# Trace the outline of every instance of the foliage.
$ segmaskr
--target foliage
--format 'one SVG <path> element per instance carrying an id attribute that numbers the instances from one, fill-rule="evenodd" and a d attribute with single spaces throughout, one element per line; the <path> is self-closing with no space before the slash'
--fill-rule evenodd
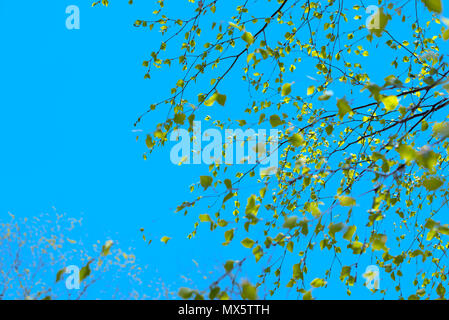
<path id="1" fill-rule="evenodd" d="M 247 128 L 257 125 L 280 128 L 279 167 L 274 175 L 257 176 L 258 163 L 245 171 L 223 164 L 210 165 L 210 175 L 200 177 L 190 190 L 197 195 L 179 205 L 177 212 L 199 211 L 199 221 L 211 223 L 211 230 L 224 232 L 225 245 L 243 245 L 261 266 L 256 285 L 231 281 L 243 298 L 256 298 L 255 288 L 268 287 L 271 296 L 282 286 L 293 288 L 305 299 L 312 299 L 312 291 L 337 278 L 346 286 L 349 296 L 356 281 L 363 281 L 360 261 L 371 261 L 393 280 L 394 286 L 379 290 L 382 295 L 395 293 L 398 298 L 444 298 L 448 283 L 446 266 L 449 230 L 446 219 L 448 187 L 446 182 L 449 127 L 447 120 L 449 66 L 443 48 L 449 36 L 448 20 L 439 14 L 443 13 L 442 0 L 378 1 L 378 10 L 365 22 L 367 8 L 360 3 L 352 6 L 340 0 L 314 1 L 277 0 L 232 1 L 235 11 L 231 16 L 226 8 L 230 3 L 221 0 L 189 1 L 191 15 L 187 17 L 172 17 L 167 1 L 159 0 L 153 13 L 155 19 L 141 18 L 133 26 L 161 33 L 163 40 L 143 63 L 147 79 L 157 78 L 158 73 L 169 69 L 178 75 L 167 98 L 152 103 L 147 111 L 137 119 L 136 127 L 149 112 L 169 115 L 146 136 L 147 154 L 168 143 L 170 133 L 177 128 L 187 128 L 191 133 L 193 120 L 203 118 L 220 129 L 231 127 L 236 119 L 212 118 L 213 108 L 236 108 L 229 101 L 240 101 L 241 107 L 248 100 L 245 119 L 237 122 Z M 179 293 L 182 298 L 200 297 L 223 298 L 230 292 L 219 288 L 215 281 L 207 291 L 194 295 L 192 290 L 183 287 Z M 233 92 L 222 92 L 225 83 L 240 83 L 248 87 L 247 96 L 232 97 Z M 314 260 L 321 252 L 329 258 L 326 269 L 315 268 Z M 312 74 L 305 83 L 295 83 L 306 74 Z M 226 273 L 233 271 L 229 264 L 225 263 Z M 197 235 L 198 222 L 190 236 Z"/>

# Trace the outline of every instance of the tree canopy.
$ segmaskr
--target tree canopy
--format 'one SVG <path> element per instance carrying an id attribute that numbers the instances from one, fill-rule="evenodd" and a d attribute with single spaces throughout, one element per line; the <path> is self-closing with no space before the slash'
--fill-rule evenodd
<path id="1" fill-rule="evenodd" d="M 145 12 L 134 23 L 135 28 L 144 28 L 160 40 L 143 64 L 147 81 L 158 81 L 158 74 L 169 71 L 177 79 L 167 85 L 168 96 L 158 101 L 149 101 L 149 108 L 136 117 L 136 127 L 150 114 L 162 121 L 143 137 L 148 149 L 144 157 L 170 143 L 170 134 L 181 127 L 192 133 L 194 121 L 203 119 L 209 126 L 219 128 L 275 128 L 279 130 L 278 165 L 272 174 L 259 174 L 260 163 L 244 166 L 216 163 L 209 166 L 209 171 L 190 186 L 192 198 L 180 202 L 176 212 L 199 215 L 189 238 L 196 237 L 201 223 L 209 223 L 211 231 L 223 233 L 224 246 L 245 246 L 249 257 L 236 256 L 234 260 L 224 261 L 224 275 L 203 290 L 180 288 L 179 295 L 184 298 L 227 298 L 235 294 L 248 299 L 256 298 L 262 287 L 268 289 L 268 298 L 283 286 L 291 287 L 302 299 L 313 299 L 313 288 L 326 287 L 330 281 L 340 280 L 349 296 L 355 283 L 365 282 L 362 261 L 376 265 L 393 280 L 394 286 L 379 288 L 380 293 L 406 299 L 445 298 L 447 283 L 449 221 L 446 216 L 448 199 L 447 166 L 449 127 L 447 117 L 449 83 L 447 57 L 444 52 L 449 33 L 449 20 L 444 17 L 442 0 L 378 1 L 369 6 L 363 1 L 260 0 L 256 1 L 188 0 L 184 16 L 173 16 L 173 2 L 158 0 L 150 18 Z M 236 272 L 251 259 L 262 266 L 253 283 L 238 281 Z M 316 258 L 326 256 L 328 263 L 317 266 Z M 113 3 L 103 0 L 92 4 L 107 6 Z M 223 154 L 228 153 L 227 142 L 223 142 Z M 237 88 L 229 92 L 230 83 Z"/>

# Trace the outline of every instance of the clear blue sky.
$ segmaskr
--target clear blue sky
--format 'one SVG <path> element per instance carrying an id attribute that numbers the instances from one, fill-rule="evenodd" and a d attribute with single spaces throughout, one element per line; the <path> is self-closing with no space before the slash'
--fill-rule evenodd
<path id="1" fill-rule="evenodd" d="M 148 277 L 162 277 L 167 284 L 174 283 L 174 290 L 184 284 L 181 275 L 201 278 L 192 259 L 198 262 L 201 270 L 206 273 L 218 269 L 227 258 L 224 251 L 211 250 L 217 245 L 205 245 L 201 234 L 197 240 L 187 241 L 186 237 L 197 218 L 173 213 L 179 203 L 191 197 L 187 186 L 197 181 L 199 173 L 207 173 L 207 166 L 175 166 L 170 161 L 168 148 L 153 154 L 146 162 L 142 156 L 146 149 L 144 142 L 137 142 L 133 124 L 141 112 L 145 111 L 160 88 L 167 91 L 165 79 L 150 83 L 142 78 L 145 72 L 141 62 L 147 59 L 156 42 L 149 33 L 132 27 L 134 21 L 148 6 L 129 6 L 126 1 L 116 1 L 108 7 L 91 8 L 89 1 L 29 2 L 25 4 L 0 0 L 0 31 L 2 42 L 0 54 L 0 104 L 2 112 L 0 119 L 1 149 L 0 220 L 8 220 L 8 211 L 19 217 L 31 217 L 54 210 L 75 217 L 83 217 L 83 228 L 92 242 L 109 238 L 119 241 L 123 247 L 136 246 L 136 254 L 142 265 L 148 265 L 152 272 Z M 67 5 L 78 4 L 81 14 L 81 30 L 67 30 L 65 26 Z M 210 239 L 216 239 L 216 244 L 223 242 L 222 234 L 203 233 Z M 154 240 L 150 247 L 143 242 L 140 228 L 144 228 L 146 237 Z M 162 244 L 159 240 L 165 234 L 173 238 L 168 245 Z M 149 117 L 147 128 L 155 124 Z"/>
<path id="2" fill-rule="evenodd" d="M 145 71 L 141 64 L 160 41 L 152 33 L 131 27 L 136 18 L 151 16 L 151 6 L 144 4 L 129 5 L 123 0 L 111 1 L 109 8 L 99 7 L 91 8 L 90 1 L 0 1 L 0 37 L 2 44 L 0 54 L 0 133 L 1 149 L 0 172 L 0 220 L 6 219 L 8 211 L 20 217 L 31 217 L 55 209 L 70 216 L 84 217 L 84 235 L 93 241 L 112 238 L 125 246 L 134 245 L 140 264 L 148 265 L 151 272 L 147 277 L 161 277 L 175 289 L 183 285 L 182 274 L 206 285 L 208 280 L 202 280 L 192 259 L 196 260 L 203 272 L 215 271 L 212 277 L 219 275 L 216 271 L 226 259 L 247 254 L 241 247 L 226 248 L 218 246 L 223 240 L 222 232 L 209 233 L 207 225 L 202 225 L 197 240 L 186 241 L 185 237 L 191 230 L 196 217 L 175 214 L 174 210 L 179 203 L 190 198 L 188 186 L 208 171 L 207 166 L 175 166 L 170 161 L 168 148 L 160 150 L 144 161 L 142 155 L 146 148 L 143 142 L 136 142 L 133 124 L 139 114 L 170 87 L 173 77 L 168 74 L 153 81 L 143 80 Z M 81 11 L 81 30 L 66 30 L 66 7 L 73 4 L 79 6 Z M 316 291 L 318 298 L 344 298 L 341 285 L 330 285 L 327 291 Z M 371 298 L 371 293 L 360 284 L 354 288 L 352 298 Z M 147 237 L 154 240 L 148 247 L 141 239 L 140 228 L 144 228 Z M 149 128 L 157 122 L 150 115 L 139 129 Z M 174 238 L 166 245 L 162 244 L 159 240 L 164 234 Z M 229 106 L 238 106 L 238 98 L 229 95 Z M 243 276 L 251 278 L 253 267 L 250 263 Z M 278 298 L 293 297 L 284 288 Z M 229 82 L 222 90 L 230 92 L 235 90 Z M 299 81 L 307 79 L 304 71 Z M 324 256 L 315 261 L 328 259 Z"/>

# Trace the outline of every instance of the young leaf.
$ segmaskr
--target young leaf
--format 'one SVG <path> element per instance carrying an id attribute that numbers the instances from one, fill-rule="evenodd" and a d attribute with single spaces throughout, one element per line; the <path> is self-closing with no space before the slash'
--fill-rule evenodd
<path id="1" fill-rule="evenodd" d="M 164 244 L 168 244 L 167 243 L 171 238 L 167 236 L 163 236 L 161 239 L 161 243 L 162 241 Z"/>
<path id="2" fill-rule="evenodd" d="M 352 111 L 352 110 L 345 98 L 341 99 L 339 99 L 337 103 L 339 117 L 341 121 L 342 120 L 346 114 L 350 113 L 351 115 Z"/>
<path id="3" fill-rule="evenodd" d="M 246 42 L 248 46 L 252 45 L 253 44 L 255 40 L 253 36 L 250 32 L 245 32 L 242 36 L 241 38 Z"/>
<path id="4" fill-rule="evenodd" d="M 440 178 L 432 177 L 424 180 L 423 179 L 423 184 L 425 188 L 429 191 L 434 191 L 440 188 L 444 183 Z"/>
<path id="5" fill-rule="evenodd" d="M 347 196 L 341 196 L 339 197 L 340 205 L 343 206 L 354 206 L 356 204 L 356 200 L 354 198 Z"/>
<path id="6" fill-rule="evenodd" d="M 326 281 L 322 279 L 318 278 L 316 278 L 311 282 L 311 286 L 315 288 L 317 288 L 322 287 L 326 285 Z"/>
<path id="7" fill-rule="evenodd" d="M 255 242 L 252 240 L 248 238 L 245 238 L 245 239 L 241 241 L 242 245 L 247 248 L 252 248 L 254 246 Z"/>
<path id="8" fill-rule="evenodd" d="M 291 85 L 292 87 L 291 83 L 285 83 L 282 87 L 281 94 L 282 96 L 286 96 L 290 94 L 291 92 Z"/>
<path id="9" fill-rule="evenodd" d="M 441 0 L 422 0 L 422 1 L 429 10 L 437 13 L 440 14 L 442 13 L 443 9 Z"/>
<path id="10" fill-rule="evenodd" d="M 283 123 L 279 116 L 277 115 L 273 115 L 271 116 L 270 117 L 270 123 L 272 127 L 276 127 L 282 124 Z"/>
<path id="11" fill-rule="evenodd" d="M 289 138 L 289 140 L 290 144 L 294 146 L 294 147 L 298 147 L 302 145 L 304 142 L 304 141 L 303 137 L 299 134 L 295 134 Z"/>
<path id="12" fill-rule="evenodd" d="M 209 176 L 200 176 L 200 183 L 202 187 L 206 190 L 210 187 L 213 181 L 213 178 Z"/>

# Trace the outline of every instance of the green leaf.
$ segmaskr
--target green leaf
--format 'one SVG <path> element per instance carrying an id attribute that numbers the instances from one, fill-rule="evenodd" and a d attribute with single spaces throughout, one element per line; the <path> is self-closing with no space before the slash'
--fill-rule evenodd
<path id="1" fill-rule="evenodd" d="M 341 196 L 339 197 L 340 205 L 343 206 L 352 206 L 356 205 L 356 200 L 354 198 L 347 196 Z"/>
<path id="2" fill-rule="evenodd" d="M 214 300 L 218 295 L 220 291 L 220 288 L 219 287 L 216 287 L 212 288 L 209 294 L 209 298 L 210 300 Z"/>
<path id="3" fill-rule="evenodd" d="M 304 139 L 303 139 L 302 135 L 298 134 L 293 134 L 289 139 L 289 143 L 295 147 L 299 147 L 300 146 L 304 143 Z"/>
<path id="4" fill-rule="evenodd" d="M 176 86 L 181 87 L 181 89 L 184 85 L 184 81 L 181 79 L 180 78 L 177 82 Z"/>
<path id="5" fill-rule="evenodd" d="M 226 102 L 227 98 L 227 96 L 223 94 L 216 93 L 217 96 L 216 101 L 222 106 L 224 106 Z"/>
<path id="6" fill-rule="evenodd" d="M 326 281 L 323 279 L 320 278 L 316 278 L 310 283 L 312 287 L 317 288 L 322 287 L 326 285 Z"/>
<path id="7" fill-rule="evenodd" d="M 385 245 L 387 240 L 387 235 L 377 234 L 372 237 L 372 248 L 374 251 L 383 250 L 385 251 L 387 249 Z"/>
<path id="8" fill-rule="evenodd" d="M 342 281 L 348 277 L 350 276 L 351 268 L 350 266 L 343 266 L 340 274 L 340 278 Z"/>
<path id="9" fill-rule="evenodd" d="M 235 196 L 235 193 L 231 192 L 230 192 L 224 197 L 223 202 L 224 203 L 228 201 L 228 200 Z"/>
<path id="10" fill-rule="evenodd" d="M 437 287 L 436 291 L 437 293 L 440 297 L 444 297 L 444 296 L 446 292 L 446 290 L 442 284 L 441 282 Z"/>
<path id="11" fill-rule="evenodd" d="M 277 115 L 273 115 L 271 116 L 270 117 L 270 123 L 272 127 L 276 127 L 282 124 L 283 123 L 279 116 Z"/>
<path id="12" fill-rule="evenodd" d="M 307 291 L 303 296 L 303 300 L 313 300 L 312 294 L 311 291 Z"/>
<path id="13" fill-rule="evenodd" d="M 298 217 L 296 216 L 292 216 L 290 217 L 286 217 L 283 226 L 283 228 L 286 228 L 291 229 L 297 226 L 297 221 Z"/>
<path id="14" fill-rule="evenodd" d="M 247 60 L 248 65 L 252 59 L 255 59 L 255 54 L 254 53 L 250 53 L 249 55 L 248 53 Z"/>
<path id="15" fill-rule="evenodd" d="M 449 235 L 449 229 L 448 225 L 441 225 L 439 226 L 437 231 L 442 234 L 447 235 Z"/>
<path id="16" fill-rule="evenodd" d="M 438 223 L 433 220 L 429 218 L 428 220 L 427 218 L 426 225 L 425 223 L 424 227 L 429 229 L 433 229 L 437 227 L 438 227 Z"/>
<path id="17" fill-rule="evenodd" d="M 255 40 L 253 36 L 250 32 L 246 32 L 242 35 L 241 39 L 242 38 L 249 46 L 253 44 Z"/>
<path id="18" fill-rule="evenodd" d="M 202 187 L 206 190 L 210 187 L 213 181 L 213 178 L 209 176 L 200 176 L 200 183 Z"/>
<path id="19" fill-rule="evenodd" d="M 223 290 L 220 294 L 219 299 L 222 300 L 229 300 L 229 295 L 224 291 Z"/>
<path id="20" fill-rule="evenodd" d="M 329 234 L 334 240 L 335 238 L 335 233 L 339 232 L 346 226 L 342 223 L 336 223 L 338 224 L 331 223 L 329 226 Z"/>
<path id="21" fill-rule="evenodd" d="M 416 162 L 422 167 L 423 167 L 433 172 L 438 161 L 438 157 L 439 155 L 431 150 L 430 149 L 429 147 L 425 146 L 423 147 L 422 147 L 417 156 Z"/>
<path id="22" fill-rule="evenodd" d="M 263 251 L 261 246 L 259 245 L 255 247 L 252 252 L 255 258 L 256 262 L 257 262 L 261 259 L 263 255 Z"/>
<path id="23" fill-rule="evenodd" d="M 264 198 L 267 190 L 267 187 L 263 187 L 265 188 L 260 189 L 259 193 L 261 198 Z"/>
<path id="24" fill-rule="evenodd" d="M 149 135 L 148 134 L 145 142 L 147 147 L 150 149 L 153 147 L 154 143 L 151 136 Z"/>
<path id="25" fill-rule="evenodd" d="M 294 264 L 293 267 L 293 279 L 295 279 L 295 280 L 300 278 L 302 274 L 301 266 L 298 262 L 298 264 Z"/>
<path id="26" fill-rule="evenodd" d="M 282 88 L 281 93 L 282 96 L 286 96 L 290 94 L 291 92 L 291 83 L 285 83 Z"/>
<path id="27" fill-rule="evenodd" d="M 361 253 L 363 248 L 363 243 L 359 242 L 360 241 L 356 241 L 347 246 L 349 247 L 347 248 L 351 248 L 353 250 L 353 254 L 355 254 L 357 255 Z"/>
<path id="28" fill-rule="evenodd" d="M 433 127 L 433 133 L 441 137 L 441 138 L 445 138 L 449 137 L 449 123 L 445 122 L 440 122 L 442 123 L 436 123 Z"/>
<path id="29" fill-rule="evenodd" d="M 65 267 L 63 268 L 57 272 L 56 278 L 56 282 L 59 282 L 62 278 L 62 277 L 66 271 L 66 268 Z"/>
<path id="30" fill-rule="evenodd" d="M 229 260 L 225 263 L 224 267 L 227 273 L 229 273 L 234 267 L 234 261 L 230 260 Z"/>
<path id="31" fill-rule="evenodd" d="M 226 231 L 224 235 L 225 239 L 225 243 L 222 244 L 225 246 L 226 246 L 231 242 L 234 237 L 234 229 L 229 229 L 231 230 Z"/>
<path id="32" fill-rule="evenodd" d="M 449 29 L 446 29 L 442 34 L 443 39 L 446 41 L 449 39 Z"/>
<path id="33" fill-rule="evenodd" d="M 401 159 L 406 160 L 404 161 L 409 162 L 415 160 L 417 156 L 417 152 L 410 146 L 404 144 L 400 144 L 396 149 L 396 150 L 399 154 Z"/>
<path id="34" fill-rule="evenodd" d="M 181 298 L 186 300 L 191 298 L 193 294 L 193 291 L 190 289 L 185 287 L 181 287 L 178 292 L 178 294 Z"/>
<path id="35" fill-rule="evenodd" d="M 373 83 L 368 83 L 366 86 L 366 88 L 370 91 L 371 95 L 375 100 L 380 102 L 381 97 L 383 97 L 380 94 L 381 88 L 377 85 Z"/>
<path id="36" fill-rule="evenodd" d="M 256 242 L 248 238 L 246 238 L 241 241 L 241 242 L 244 247 L 248 248 L 252 248 L 254 245 L 255 243 Z"/>
<path id="37" fill-rule="evenodd" d="M 442 4 L 441 0 L 422 0 L 422 1 L 429 10 L 430 11 L 437 12 L 435 13 L 441 14 L 443 10 Z"/>
<path id="38" fill-rule="evenodd" d="M 429 191 L 433 191 L 436 190 L 441 187 L 444 183 L 444 181 L 440 179 L 435 177 L 433 177 L 423 180 L 423 184 L 425 188 Z"/>
<path id="39" fill-rule="evenodd" d="M 221 227 L 225 227 L 229 224 L 228 223 L 227 221 L 222 219 L 218 219 L 217 224 Z"/>
<path id="40" fill-rule="evenodd" d="M 343 238 L 344 239 L 348 241 L 351 241 L 353 236 L 357 229 L 357 227 L 355 226 L 352 226 L 348 227 L 347 231 L 344 233 Z"/>
<path id="41" fill-rule="evenodd" d="M 369 23 L 368 22 L 368 27 L 371 33 L 374 33 L 377 37 L 381 37 L 381 36 L 387 25 L 389 20 L 392 18 L 389 14 L 385 14 L 383 10 L 383 8 L 379 8 L 376 14 L 373 15 Z"/>
<path id="42" fill-rule="evenodd" d="M 396 96 L 393 95 L 382 98 L 381 100 L 384 105 L 386 110 L 388 111 L 392 111 L 393 110 L 398 106 L 399 102 L 397 96 Z"/>
<path id="43" fill-rule="evenodd" d="M 245 209 L 245 214 L 248 215 L 256 215 L 260 206 L 261 205 L 256 205 L 256 197 L 255 195 L 251 195 L 247 200 L 247 205 Z"/>
<path id="44" fill-rule="evenodd" d="M 404 85 L 403 84 L 397 77 L 393 75 L 388 75 L 384 80 L 386 81 L 386 85 L 385 83 L 384 87 L 390 85 L 395 87 L 400 88 Z"/>
<path id="45" fill-rule="evenodd" d="M 175 115 L 174 120 L 175 123 L 181 125 L 183 125 L 185 121 L 186 117 L 187 116 L 183 113 L 179 113 Z"/>
<path id="46" fill-rule="evenodd" d="M 224 183 L 228 190 L 232 189 L 232 183 L 230 179 L 226 179 L 225 178 Z"/>
<path id="47" fill-rule="evenodd" d="M 162 241 L 164 244 L 168 244 L 167 243 L 171 238 L 167 236 L 163 236 L 161 239 L 161 243 Z"/>
<path id="48" fill-rule="evenodd" d="M 83 267 L 82 267 L 79 273 L 79 277 L 80 281 L 81 282 L 88 277 L 91 273 L 90 264 L 92 261 L 90 261 Z"/>
<path id="49" fill-rule="evenodd" d="M 111 240 L 106 241 L 105 243 L 102 247 L 101 255 L 104 256 L 105 256 L 109 255 L 110 251 L 110 249 L 112 246 L 114 242 Z"/>
<path id="50" fill-rule="evenodd" d="M 351 114 L 352 114 L 352 110 L 345 98 L 341 99 L 340 98 L 337 102 L 338 112 L 340 120 L 342 120 L 346 114 L 350 113 Z"/>
<path id="51" fill-rule="evenodd" d="M 315 86 L 311 85 L 313 86 L 309 86 L 307 90 L 307 95 L 312 95 L 315 91 Z"/>
<path id="52" fill-rule="evenodd" d="M 246 120 L 236 120 L 239 124 L 239 126 L 243 126 L 242 127 L 246 125 Z"/>
<path id="53" fill-rule="evenodd" d="M 312 203 L 309 203 L 307 207 L 307 210 L 315 217 L 317 217 L 321 215 L 321 211 L 319 210 L 318 203 L 314 203 L 316 202 Z"/>
<path id="54" fill-rule="evenodd" d="M 257 300 L 258 298 L 257 293 L 257 289 L 250 283 L 246 281 L 242 283 L 242 290 L 241 295 L 243 299 L 252 300 Z"/>
<path id="55" fill-rule="evenodd" d="M 212 222 L 212 220 L 209 214 L 203 214 L 199 215 L 200 222 Z"/>
<path id="56" fill-rule="evenodd" d="M 240 26 L 232 22 L 229 22 L 229 25 L 241 31 L 243 30 L 243 26 Z"/>
<path id="57" fill-rule="evenodd" d="M 208 100 L 204 101 L 204 105 L 207 106 L 214 106 L 212 105 L 216 102 L 223 106 L 225 105 L 227 98 L 227 96 L 226 95 L 215 92 Z"/>

